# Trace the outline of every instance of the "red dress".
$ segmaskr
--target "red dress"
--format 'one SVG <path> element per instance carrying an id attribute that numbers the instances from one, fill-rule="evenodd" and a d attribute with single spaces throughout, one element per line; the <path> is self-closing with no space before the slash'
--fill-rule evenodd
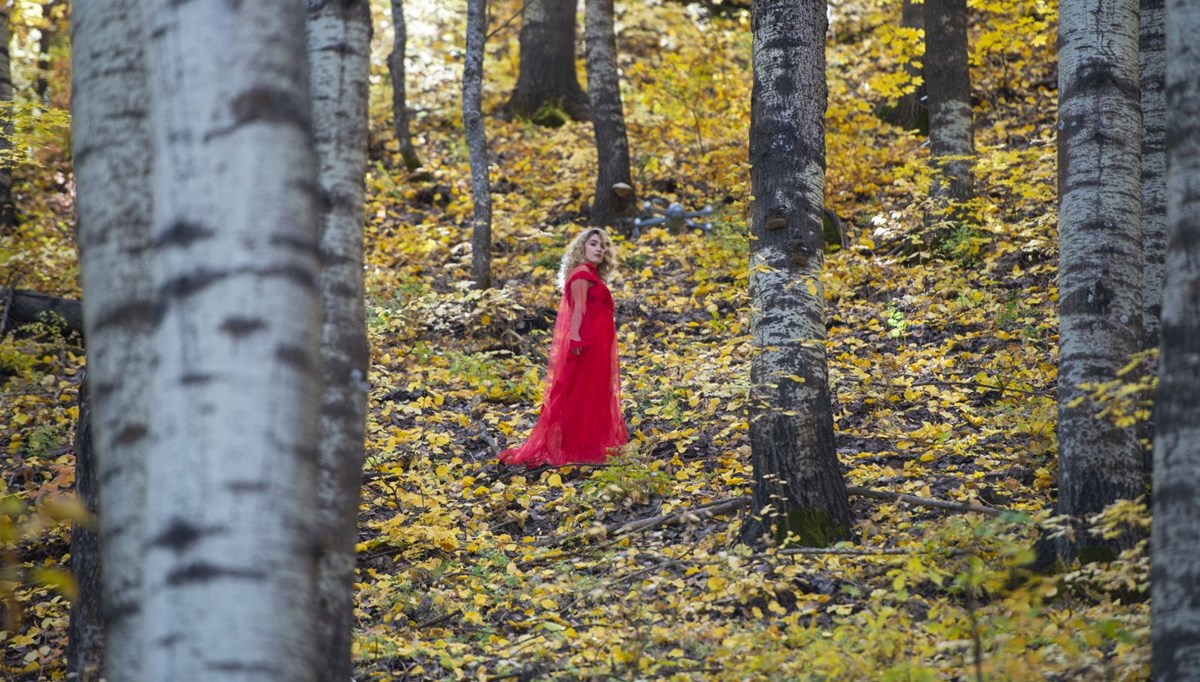
<path id="1" fill-rule="evenodd" d="M 500 453 L 499 458 L 504 463 L 531 466 L 602 462 L 629 439 L 620 410 L 620 386 L 613 300 L 610 292 L 591 263 L 585 263 L 572 271 L 566 282 L 556 319 L 547 375 L 544 400 L 538 420 L 526 443 Z M 571 319 L 574 305 L 570 292 L 572 282 L 581 279 L 590 282 L 579 334 L 581 342 L 570 342 Z M 578 356 L 569 351 L 580 344 L 583 350 Z"/>

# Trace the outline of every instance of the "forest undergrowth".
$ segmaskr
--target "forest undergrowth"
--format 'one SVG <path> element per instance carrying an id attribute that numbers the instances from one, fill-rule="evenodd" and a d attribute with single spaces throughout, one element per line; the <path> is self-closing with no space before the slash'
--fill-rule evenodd
<path id="1" fill-rule="evenodd" d="M 929 176 L 925 137 L 884 123 L 878 111 L 910 84 L 901 66 L 920 52 L 918 36 L 895 27 L 899 10 L 880 0 L 831 2 L 826 204 L 844 225 L 847 246 L 830 245 L 823 284 L 828 308 L 828 357 L 839 455 L 848 486 L 988 507 L 998 513 L 965 512 L 854 494 L 854 539 L 826 550 L 736 544 L 751 479 L 746 415 L 750 357 L 748 275 L 750 25 L 745 11 L 714 16 L 676 3 L 619 3 L 617 23 L 634 178 L 640 195 L 717 208 L 712 233 L 619 235 L 615 294 L 629 444 L 609 465 L 528 470 L 498 465 L 495 453 L 523 439 L 536 417 L 555 306 L 555 273 L 564 243 L 587 221 L 595 160 L 590 123 L 548 128 L 488 116 L 494 209 L 494 290 L 469 289 L 471 190 L 458 106 L 462 13 L 451 3 L 409 1 L 410 95 L 423 170 L 407 173 L 389 127 L 387 10 L 377 6 L 370 172 L 367 179 L 367 295 L 372 361 L 367 453 L 359 543 L 355 649 L 359 680 L 452 679 L 1136 680 L 1149 673 L 1148 561 L 1144 543 L 1115 560 L 1041 575 L 1030 570 L 1036 538 L 1050 528 L 1055 486 L 1055 2 L 971 0 L 978 198 L 968 207 L 972 221 L 924 227 Z M 65 573 L 70 534 L 52 500 L 72 487 L 75 404 L 84 357 L 78 338 L 63 338 L 48 324 L 9 332 L 0 341 L 4 410 L 2 523 L 4 680 L 63 679 L 70 583 Z M 4 266 L 22 274 L 21 287 L 78 296 L 70 228 L 70 177 L 64 142 L 19 169 L 26 229 L 0 244 Z M 484 107 L 497 110 L 516 80 L 518 2 L 493 5 Z M 1097 407 L 1125 420 L 1145 417 L 1144 387 L 1132 380 L 1099 390 Z M 1112 508 L 1094 524 L 1098 533 L 1149 523 L 1145 508 L 1131 503 Z"/>

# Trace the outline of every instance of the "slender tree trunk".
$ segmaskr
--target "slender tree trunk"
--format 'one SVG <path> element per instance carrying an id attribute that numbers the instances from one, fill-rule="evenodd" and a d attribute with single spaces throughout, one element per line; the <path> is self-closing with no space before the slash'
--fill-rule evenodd
<path id="1" fill-rule="evenodd" d="M 628 143 L 621 98 L 614 27 L 613 0 L 587 0 L 585 20 L 588 86 L 599 168 L 590 218 L 590 224 L 604 226 L 613 225 L 617 218 L 629 216 L 637 205 L 634 191 L 616 191 L 618 184 L 631 188 L 633 184 L 630 168 Z"/>
<path id="2" fill-rule="evenodd" d="M 750 146 L 752 194 L 756 197 L 751 215 L 753 235 L 751 257 L 752 338 L 750 436 L 754 474 L 753 515 L 742 532 L 747 541 L 759 540 L 766 529 L 775 525 L 777 540 L 793 534 L 801 545 L 825 545 L 848 536 L 850 520 L 848 500 L 835 449 L 830 395 L 828 390 L 823 285 L 823 232 L 824 116 L 827 104 L 824 44 L 826 29 L 825 3 L 817 0 L 755 0 L 752 6 L 754 76 Z"/>
<path id="3" fill-rule="evenodd" d="M 928 97 L 930 146 L 935 172 L 931 191 L 935 209 L 927 216 L 930 223 L 945 219 L 950 205 L 968 201 L 973 195 L 973 159 L 974 153 L 970 79 L 968 65 L 967 0 L 926 0 L 924 12 L 926 44 L 924 68 Z M 955 220 L 962 220 L 961 212 L 951 209 L 948 216 Z"/>
<path id="4" fill-rule="evenodd" d="M 154 217 L 152 225 L 159 361 L 150 381 L 156 440 L 147 466 L 143 680 L 318 680 L 315 617 L 319 522 L 315 521 L 321 369 L 318 210 L 303 5 L 287 0 L 181 3 L 176 0 L 144 0 L 151 88 Z"/>
<path id="5" fill-rule="evenodd" d="M 469 157 L 472 174 L 472 192 L 474 207 L 472 241 L 472 281 L 475 288 L 486 289 L 491 287 L 491 233 L 492 211 L 490 195 L 489 165 L 487 143 L 482 112 L 482 90 L 484 47 L 487 19 L 487 0 L 468 0 L 466 53 L 463 80 L 463 116 L 469 151 Z"/>
<path id="6" fill-rule="evenodd" d="M 926 97 L 926 87 L 923 82 L 911 93 L 901 96 L 897 102 L 894 118 L 895 124 L 907 130 L 917 130 L 928 132 L 929 128 L 928 113 L 922 99 Z M 910 29 L 924 30 L 924 20 L 925 8 L 924 3 L 918 3 L 911 0 L 902 0 L 901 26 Z M 910 62 L 904 66 L 911 78 L 923 77 L 923 70 L 921 66 Z"/>
<path id="7" fill-rule="evenodd" d="M 13 129 L 13 86 L 11 74 L 11 59 L 9 50 L 11 11 L 6 1 L 0 4 L 0 236 L 9 233 L 15 228 L 17 221 L 16 212 L 12 197 L 12 162 L 11 158 Z"/>
<path id="8" fill-rule="evenodd" d="M 407 33 L 403 0 L 391 0 L 394 33 L 393 50 L 387 59 L 393 90 L 393 115 L 394 131 L 406 168 L 411 171 L 420 167 L 422 163 L 413 145 L 406 96 L 406 68 L 405 64 Z"/>
<path id="9" fill-rule="evenodd" d="M 71 532 L 71 570 L 78 588 L 78 597 L 72 601 L 68 632 L 67 671 L 77 682 L 100 682 L 104 669 L 105 636 L 101 603 L 101 569 L 99 539 L 95 527 L 90 523 L 75 522 Z M 98 512 L 98 481 L 92 437 L 90 401 L 85 385 L 80 388 L 78 403 L 79 411 L 74 449 L 76 463 L 75 468 L 76 494 L 94 519 Z"/>
<path id="10" fill-rule="evenodd" d="M 38 101 L 44 104 L 49 104 L 49 93 L 50 73 L 52 65 L 51 58 L 51 52 L 57 31 L 54 23 L 53 16 L 55 7 L 60 4 L 60 0 L 50 0 L 42 6 L 42 14 L 47 20 L 47 24 L 40 29 L 40 36 L 38 42 L 39 49 L 37 58 L 38 70 L 34 85 Z"/>
<path id="11" fill-rule="evenodd" d="M 1136 498 L 1144 492 L 1143 457 L 1133 428 L 1118 428 L 1109 419 L 1095 417 L 1098 408 L 1085 399 L 1082 384 L 1112 380 L 1118 371 L 1140 347 L 1142 326 L 1141 197 L 1141 129 L 1138 77 L 1138 6 L 1136 0 L 1064 0 L 1060 6 L 1059 53 L 1059 184 L 1060 210 L 1058 432 L 1059 456 L 1059 513 L 1079 518 L 1099 511 L 1116 500 Z M 1068 562 L 1077 556 L 1084 560 L 1108 558 L 1129 542 L 1129 537 L 1109 544 L 1076 532 L 1073 543 L 1068 536 L 1058 543 L 1060 556 Z"/>
<path id="12" fill-rule="evenodd" d="M 1200 560 L 1195 549 L 1200 545 L 1200 425 L 1196 418 L 1200 411 L 1200 300 L 1195 293 L 1200 290 L 1200 127 L 1196 127 L 1200 117 L 1200 55 L 1194 38 L 1200 31 L 1200 6 L 1188 0 L 1168 0 L 1166 8 L 1166 74 L 1167 224 L 1166 279 L 1162 300 L 1160 375 L 1156 413 L 1151 582 L 1153 673 L 1154 682 L 1195 679 L 1200 667 Z"/>
<path id="13" fill-rule="evenodd" d="M 588 97 L 579 85 L 575 65 L 576 0 L 526 0 L 523 8 L 520 38 L 520 60 L 517 84 L 506 108 L 512 115 L 533 119 L 536 124 L 559 125 L 564 121 L 551 117 L 539 116 L 539 112 L 546 104 L 560 109 L 574 120 L 588 119 Z"/>
<path id="14" fill-rule="evenodd" d="M 353 585 L 366 418 L 368 347 L 366 335 L 363 270 L 363 214 L 368 128 L 369 53 L 372 30 L 369 0 L 308 0 L 308 45 L 320 202 L 319 224 L 321 265 L 323 390 L 321 404 L 317 515 L 323 538 L 318 566 L 319 680 L 349 680 L 352 676 Z"/>
<path id="15" fill-rule="evenodd" d="M 1143 122 L 1142 145 L 1142 227 L 1143 261 L 1143 348 L 1158 347 L 1162 291 L 1164 254 L 1166 243 L 1165 153 L 1164 148 L 1165 108 L 1164 78 L 1165 70 L 1165 40 L 1163 20 L 1163 0 L 1140 0 L 1140 14 L 1139 63 Z"/>
<path id="16" fill-rule="evenodd" d="M 79 245 L 84 324 L 88 355 L 87 389 L 92 403 L 91 421 L 99 484 L 99 527 L 102 566 L 120 566 L 120 571 L 102 571 L 104 621 L 107 641 L 106 678 L 111 682 L 143 680 L 142 635 L 144 630 L 143 567 L 146 460 L 158 438 L 149 375 L 159 352 L 149 340 L 159 324 L 159 304 L 150 279 L 151 160 L 146 151 L 149 145 L 147 69 L 139 0 L 75 0 L 71 5 L 72 47 L 72 148 L 76 185 L 77 241 Z"/>

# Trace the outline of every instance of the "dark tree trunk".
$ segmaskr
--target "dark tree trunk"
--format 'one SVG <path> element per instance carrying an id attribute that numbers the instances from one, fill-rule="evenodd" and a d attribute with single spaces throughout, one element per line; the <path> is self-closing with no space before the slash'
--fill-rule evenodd
<path id="1" fill-rule="evenodd" d="M 393 90 L 393 113 L 394 133 L 399 145 L 399 150 L 407 169 L 411 171 L 420 167 L 422 163 L 413 145 L 406 94 L 406 68 L 405 63 L 407 34 L 403 0 L 392 0 L 392 15 L 394 31 L 393 50 L 387 59 Z"/>
<path id="2" fill-rule="evenodd" d="M 934 167 L 934 177 L 931 192 L 934 202 L 934 209 L 927 218 L 931 224 L 947 218 L 961 219 L 961 213 L 948 209 L 953 204 L 969 200 L 973 195 L 972 158 L 974 154 L 973 130 L 968 62 L 967 15 L 967 0 L 926 0 L 924 13 L 926 49 L 924 68 L 928 98 L 930 144 Z"/>
<path id="3" fill-rule="evenodd" d="M 531 119 L 540 125 L 560 125 L 565 122 L 558 115 L 544 111 L 544 107 L 556 108 L 575 120 L 583 120 L 589 117 L 588 97 L 579 85 L 575 65 L 575 42 L 576 2 L 572 0 L 526 0 L 523 10 L 520 37 L 520 59 L 518 81 L 506 108 L 511 115 Z"/>
<path id="4" fill-rule="evenodd" d="M 891 119 L 894 124 L 908 130 L 916 130 L 927 133 L 929 129 L 929 118 L 928 111 L 922 100 L 926 97 L 926 87 L 923 82 L 911 93 L 901 96 L 898 100 Z M 901 27 L 923 31 L 925 7 L 923 3 L 916 3 L 911 0 L 903 0 L 902 6 Z M 910 63 L 904 65 L 911 78 L 922 77 L 922 69 L 919 64 Z"/>
<path id="5" fill-rule="evenodd" d="M 621 98 L 614 27 L 613 0 L 587 0 L 585 26 L 587 53 L 588 84 L 599 169 L 590 219 L 592 225 L 611 226 L 618 218 L 630 216 L 636 205 L 636 194 L 632 189 L 628 143 Z"/>
<path id="6" fill-rule="evenodd" d="M 355 552 L 364 448 L 367 393 L 368 354 L 364 302 L 363 245 L 364 223 L 364 183 L 367 156 L 370 49 L 372 32 L 371 11 L 369 0 L 309 0 L 306 26 L 314 137 L 320 195 L 327 198 L 319 207 L 322 384 L 316 518 L 324 541 L 318 553 L 317 578 L 318 679 L 327 680 L 350 680 L 353 672 L 352 652 Z"/>
<path id="7" fill-rule="evenodd" d="M 4 155 L 12 149 L 13 126 L 12 121 L 13 88 L 9 47 L 10 39 L 10 10 L 7 3 L 0 3 L 0 111 L 3 115 L 3 122 L 0 126 L 0 155 Z M 0 161 L 0 235 L 8 234 L 17 224 L 17 217 L 12 198 L 12 177 L 10 164 Z"/>
<path id="8" fill-rule="evenodd" d="M 1081 520 L 1120 499 L 1134 499 L 1144 493 L 1144 457 L 1133 427 L 1119 427 L 1106 417 L 1099 417 L 1081 385 L 1110 381 L 1142 346 L 1141 165 L 1140 150 L 1142 131 L 1138 77 L 1138 7 L 1137 0 L 1064 0 L 1060 5 L 1059 48 L 1059 249 L 1058 498 L 1057 513 Z M 1057 545 L 1064 562 L 1110 558 L 1134 541 L 1131 535 L 1108 542 L 1081 532 L 1064 535 Z"/>
<path id="9" fill-rule="evenodd" d="M 472 240 L 472 283 L 475 288 L 486 289 L 491 287 L 491 209 L 488 152 L 482 112 L 482 91 L 484 44 L 486 38 L 487 0 L 468 0 L 467 35 L 463 82 L 463 115 L 465 131 L 467 138 L 472 176 L 472 193 L 474 206 Z"/>
<path id="10" fill-rule="evenodd" d="M 49 0 L 42 8 L 43 16 L 49 18 L 49 23 L 41 29 L 38 43 L 39 51 L 37 60 L 38 68 L 37 76 L 35 80 L 34 88 L 39 102 L 49 104 L 49 87 L 51 64 L 51 50 L 57 33 L 52 16 L 55 7 L 60 4 L 60 0 Z"/>
<path id="11" fill-rule="evenodd" d="M 98 535 L 93 525 L 77 522 L 73 525 L 71 537 L 71 567 L 78 589 L 78 597 L 72 602 L 68 632 L 67 667 L 69 675 L 75 675 L 78 682 L 99 682 L 104 669 L 105 634 L 101 605 L 101 568 Z M 75 475 L 77 496 L 94 519 L 98 511 L 98 488 L 96 464 L 92 445 L 90 404 L 85 384 L 79 390 L 77 430 L 74 449 L 76 458 Z"/>
<path id="12" fill-rule="evenodd" d="M 1164 146 L 1165 106 L 1164 80 L 1165 76 L 1165 37 L 1163 20 L 1164 0 L 1141 0 L 1139 16 L 1139 64 L 1143 121 L 1142 148 L 1142 231 L 1143 255 L 1143 348 L 1151 348 L 1159 346 L 1159 322 L 1161 311 L 1164 254 L 1166 245 L 1165 151 Z"/>
<path id="13" fill-rule="evenodd" d="M 1200 554 L 1195 550 L 1200 544 L 1200 421 L 1200 296 L 1200 191 L 1200 128 L 1196 127 L 1200 117 L 1200 56 L 1194 39 L 1200 30 L 1200 6 L 1188 0 L 1168 0 L 1166 7 L 1166 85 L 1167 223 L 1166 278 L 1162 300 L 1161 350 L 1156 424 L 1152 537 L 1151 541 L 1152 675 L 1153 681 L 1195 680 L 1200 669 Z"/>
<path id="14" fill-rule="evenodd" d="M 791 540 L 806 545 L 825 545 L 849 536 L 850 516 L 848 499 L 835 448 L 825 345 L 824 294 L 821 279 L 823 264 L 823 187 L 825 144 L 824 116 L 827 104 L 825 61 L 826 7 L 820 0 L 754 0 L 752 13 L 754 78 L 750 130 L 751 191 L 756 198 L 751 215 L 751 262 L 752 333 L 750 433 L 754 482 L 751 515 L 743 529 L 743 540 L 758 541 L 766 531 L 773 529 L 777 540 Z"/>

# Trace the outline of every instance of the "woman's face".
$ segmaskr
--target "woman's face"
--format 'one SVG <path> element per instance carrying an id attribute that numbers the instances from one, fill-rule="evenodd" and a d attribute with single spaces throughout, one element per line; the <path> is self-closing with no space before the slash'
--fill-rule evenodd
<path id="1" fill-rule="evenodd" d="M 585 244 L 584 254 L 586 260 L 594 265 L 598 265 L 603 261 L 605 253 L 605 246 L 603 240 L 599 234 L 592 234 L 587 240 Z"/>

